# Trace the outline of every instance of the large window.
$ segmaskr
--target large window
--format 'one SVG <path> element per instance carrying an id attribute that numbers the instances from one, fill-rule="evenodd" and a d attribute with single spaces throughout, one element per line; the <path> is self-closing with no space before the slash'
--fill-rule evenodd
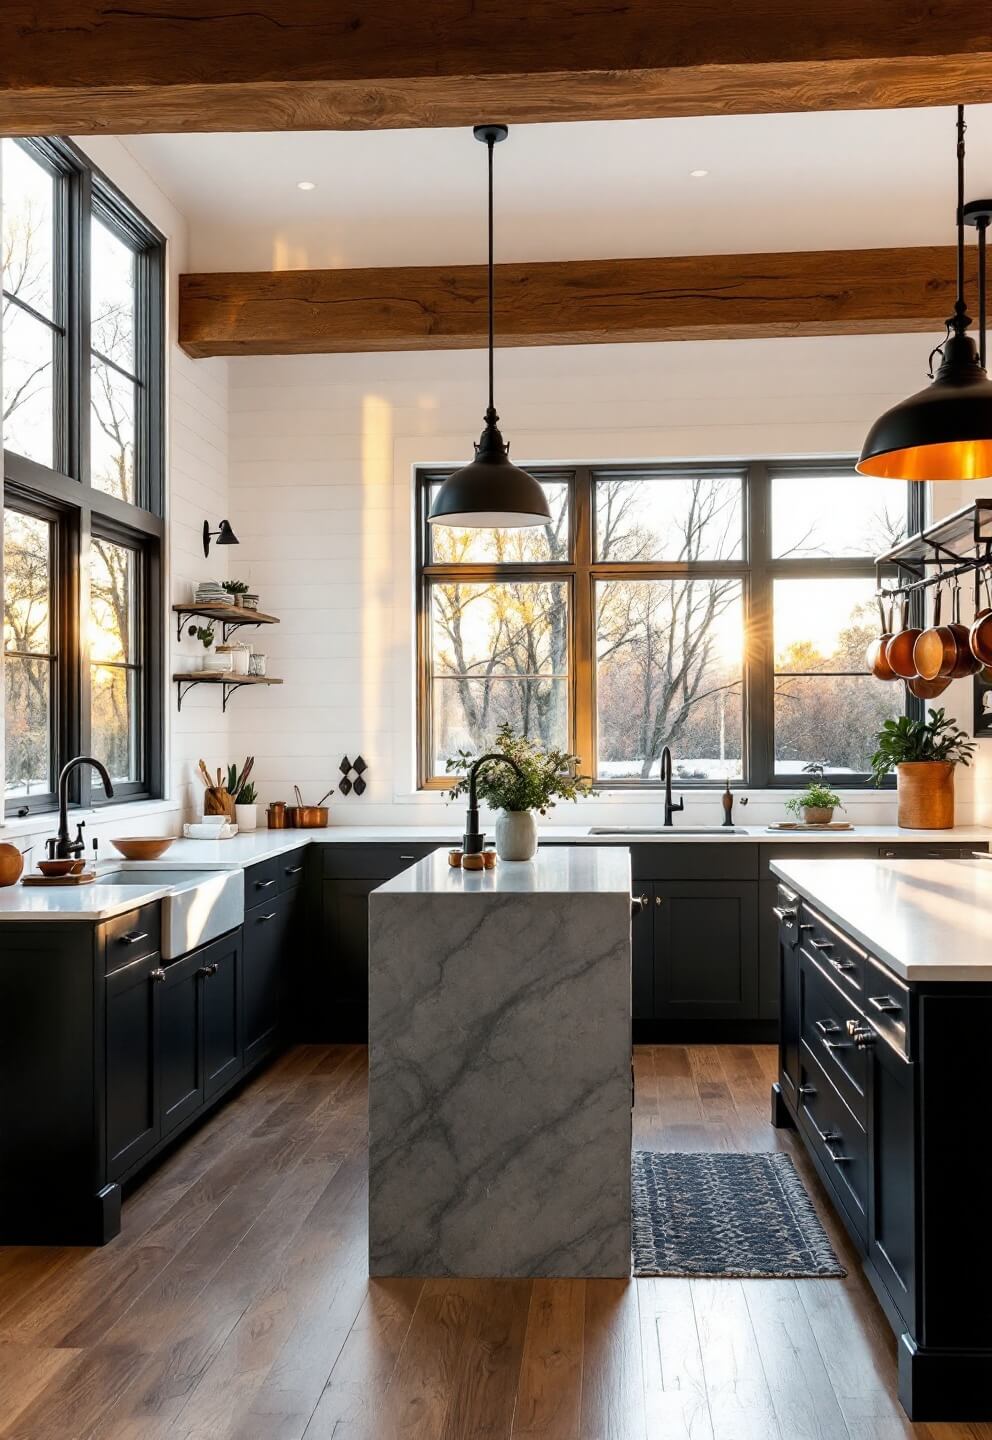
<path id="1" fill-rule="evenodd" d="M 90 752 L 108 764 L 118 799 L 161 793 L 161 689 L 162 303 L 163 240 L 151 226 L 67 141 L 0 141 L 0 202 L 2 206 L 2 425 L 5 486 L 3 558 L 7 810 L 24 814 L 53 807 L 58 769 L 74 753 Z M 85 804 L 101 796 L 84 770 L 75 779 L 73 799 Z"/>
<path id="2" fill-rule="evenodd" d="M 755 785 L 793 784 L 807 762 L 822 761 L 836 784 L 864 783 L 873 731 L 907 704 L 902 686 L 879 683 L 865 673 L 863 652 L 877 629 L 873 557 L 922 522 L 920 487 L 863 479 L 849 463 L 791 465 L 751 462 L 738 465 L 590 467 L 538 473 L 549 499 L 553 522 L 542 529 L 503 532 L 431 528 L 425 518 L 443 475 L 425 472 L 418 478 L 419 551 L 420 779 L 423 786 L 442 786 L 446 759 L 461 750 L 482 751 L 503 721 L 545 743 L 571 746 L 601 785 L 657 785 L 662 749 L 670 745 L 681 784 L 722 785 L 728 779 Z"/>

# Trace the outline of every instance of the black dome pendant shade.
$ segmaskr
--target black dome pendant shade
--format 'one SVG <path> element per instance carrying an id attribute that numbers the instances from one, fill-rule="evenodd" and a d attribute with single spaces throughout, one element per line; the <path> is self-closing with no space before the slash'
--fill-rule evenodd
<path id="1" fill-rule="evenodd" d="M 485 426 L 471 462 L 455 472 L 444 481 L 432 505 L 428 518 L 430 523 L 462 528 L 519 528 L 546 525 L 552 519 L 544 489 L 535 478 L 512 463 L 498 425 L 499 417 L 494 406 L 494 264 L 493 241 L 493 146 L 507 137 L 507 127 L 502 125 L 481 125 L 474 127 L 475 138 L 488 146 L 488 314 L 489 402 L 484 418 Z"/>
<path id="2" fill-rule="evenodd" d="M 864 475 L 910 481 L 969 481 L 992 477 L 992 384 L 985 370 L 986 290 L 985 261 L 987 228 L 992 217 L 992 200 L 964 204 L 964 107 L 957 107 L 958 206 L 957 211 L 957 296 L 953 315 L 947 321 L 949 335 L 942 348 L 942 361 L 931 384 L 884 413 L 869 430 L 856 469 Z M 964 224 L 969 223 L 979 230 L 980 350 L 966 332 L 971 323 L 964 299 Z"/>

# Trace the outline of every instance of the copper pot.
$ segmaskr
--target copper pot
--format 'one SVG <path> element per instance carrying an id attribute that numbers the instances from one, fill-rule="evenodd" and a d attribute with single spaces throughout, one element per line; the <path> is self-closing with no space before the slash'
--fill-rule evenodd
<path id="1" fill-rule="evenodd" d="M 950 678 L 943 678 L 927 679 L 918 675 L 906 681 L 907 688 L 912 695 L 922 700 L 929 700 L 939 697 L 951 684 Z"/>
<path id="2" fill-rule="evenodd" d="M 886 648 L 892 637 L 892 604 L 890 603 L 888 622 L 885 616 L 882 599 L 878 597 L 878 604 L 881 632 L 878 638 L 869 643 L 866 652 L 866 665 L 869 672 L 877 679 L 885 681 L 894 681 L 899 678 L 892 669 L 886 657 Z"/>
<path id="3" fill-rule="evenodd" d="M 974 675 L 982 666 L 983 662 L 981 658 L 974 655 L 970 646 L 970 628 L 960 622 L 960 588 L 956 586 L 954 594 L 954 619 L 949 627 L 954 636 L 956 648 L 956 659 L 950 671 L 941 672 L 955 679 Z"/>
<path id="4" fill-rule="evenodd" d="M 949 675 L 957 659 L 957 641 L 950 625 L 942 625 L 940 619 L 941 613 L 942 591 L 938 585 L 935 597 L 932 624 L 921 632 L 913 646 L 913 657 L 917 675 L 927 682 L 936 682 L 941 676 Z"/>
<path id="5" fill-rule="evenodd" d="M 915 643 L 921 633 L 920 628 L 908 628 L 909 604 L 908 597 L 903 596 L 901 628 L 888 642 L 885 649 L 885 659 L 896 676 L 905 679 L 913 679 L 917 673 L 913 653 Z"/>
<path id="6" fill-rule="evenodd" d="M 287 819 L 290 828 L 327 828 L 329 819 L 329 809 L 325 806 L 300 806 L 287 807 Z"/>
<path id="7" fill-rule="evenodd" d="M 969 632 L 969 647 L 972 654 L 982 667 L 992 666 L 992 609 L 987 607 L 978 611 Z M 992 600 L 992 583 L 986 574 L 985 583 L 988 597 Z"/>

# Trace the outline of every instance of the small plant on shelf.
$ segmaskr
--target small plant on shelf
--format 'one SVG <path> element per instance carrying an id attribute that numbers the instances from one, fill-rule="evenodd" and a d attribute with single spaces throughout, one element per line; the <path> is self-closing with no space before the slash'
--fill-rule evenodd
<path id="1" fill-rule="evenodd" d="M 223 589 L 232 597 L 232 603 L 239 606 L 243 605 L 243 597 L 249 593 L 249 586 L 245 581 L 236 580 L 226 580 L 222 582 Z"/>
<path id="2" fill-rule="evenodd" d="M 825 766 L 823 762 L 811 762 L 803 767 L 803 773 L 809 774 L 811 778 L 802 792 L 786 801 L 786 810 L 802 820 L 803 824 L 812 825 L 830 824 L 835 808 L 845 809 L 839 796 L 824 783 L 823 778 Z"/>
<path id="3" fill-rule="evenodd" d="M 202 653 L 196 658 L 203 668 L 209 668 L 209 662 L 210 650 L 213 645 L 215 636 L 213 625 L 201 626 L 190 624 L 187 632 L 189 636 L 199 641 L 202 647 Z"/>

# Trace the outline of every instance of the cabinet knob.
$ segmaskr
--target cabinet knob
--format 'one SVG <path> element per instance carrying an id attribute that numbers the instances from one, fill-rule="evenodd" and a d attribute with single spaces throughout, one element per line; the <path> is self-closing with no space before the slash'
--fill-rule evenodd
<path id="1" fill-rule="evenodd" d="M 855 1046 L 858 1050 L 864 1050 L 874 1045 L 878 1036 L 872 1027 L 855 1019 L 847 1020 L 847 1033 L 853 1039 Z"/>
<path id="2" fill-rule="evenodd" d="M 218 972 L 219 966 L 219 962 L 212 962 L 212 963 L 199 967 L 197 973 L 200 976 L 204 978 L 210 978 Z"/>
<path id="3" fill-rule="evenodd" d="M 662 898 L 659 896 L 655 896 L 655 906 L 659 908 L 662 906 Z"/>
<path id="4" fill-rule="evenodd" d="M 166 977 L 164 968 L 156 967 L 149 972 L 149 980 L 155 983 L 164 981 Z"/>
<path id="5" fill-rule="evenodd" d="M 634 917 L 642 912 L 648 907 L 649 901 L 649 897 L 645 894 L 631 898 L 631 912 Z"/>

